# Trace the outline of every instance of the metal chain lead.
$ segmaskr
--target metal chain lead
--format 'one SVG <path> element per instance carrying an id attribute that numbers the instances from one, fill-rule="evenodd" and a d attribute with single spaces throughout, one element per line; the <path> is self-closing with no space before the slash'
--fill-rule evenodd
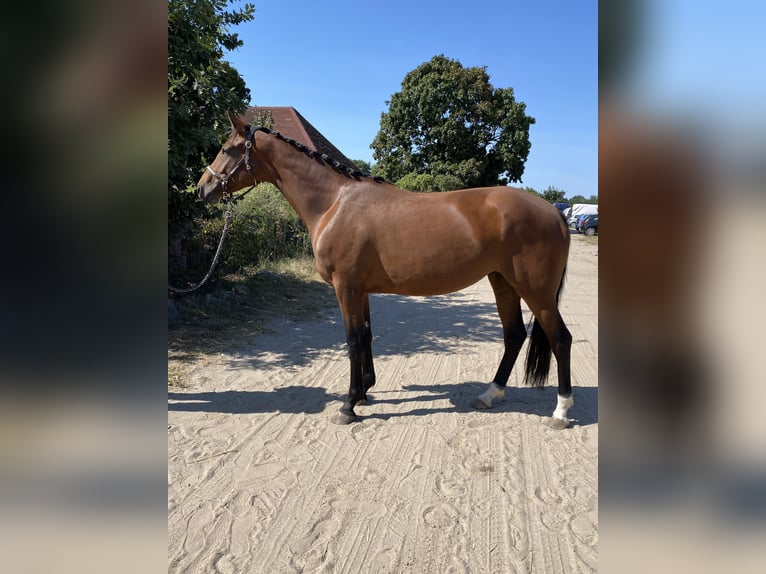
<path id="1" fill-rule="evenodd" d="M 227 210 L 225 213 L 225 218 L 224 225 L 221 237 L 219 241 L 217 249 L 208 272 L 197 285 L 189 288 L 178 288 L 168 285 L 170 291 L 177 294 L 187 294 L 195 291 L 202 287 L 210 278 L 219 260 L 224 242 L 226 236 L 227 236 L 230 224 L 233 214 L 231 201 L 227 201 Z"/>

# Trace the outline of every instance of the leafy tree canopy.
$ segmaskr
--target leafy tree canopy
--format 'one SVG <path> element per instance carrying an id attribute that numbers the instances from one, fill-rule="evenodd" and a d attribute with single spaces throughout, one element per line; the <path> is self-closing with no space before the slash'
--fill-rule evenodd
<path id="1" fill-rule="evenodd" d="M 592 195 L 587 199 L 581 195 L 575 195 L 567 200 L 570 205 L 579 204 L 598 204 L 598 195 Z"/>
<path id="2" fill-rule="evenodd" d="M 228 110 L 242 111 L 249 100 L 249 92 L 242 78 L 232 66 L 223 59 L 224 51 L 238 48 L 243 44 L 237 34 L 231 32 L 230 27 L 253 19 L 254 5 L 246 4 L 240 8 L 226 10 L 235 0 L 168 0 L 168 166 L 169 190 L 183 190 L 196 181 L 205 165 L 204 155 L 214 155 L 220 147 L 222 132 L 228 124 L 226 114 Z"/>
<path id="3" fill-rule="evenodd" d="M 505 184 L 509 182 L 520 182 L 531 145 L 529 139 L 529 127 L 536 121 L 525 113 L 526 103 L 515 101 L 513 88 L 493 88 L 485 67 L 463 67 L 460 62 L 438 55 L 407 74 L 403 79 L 401 91 L 394 94 L 387 103 L 389 110 L 381 115 L 380 129 L 371 146 L 376 163 L 374 173 L 394 182 L 411 173 L 452 176 L 464 187 Z"/>
<path id="4" fill-rule="evenodd" d="M 565 199 L 565 192 L 553 186 L 549 186 L 541 194 L 543 198 L 547 201 L 551 203 L 563 202 Z"/>
<path id="5" fill-rule="evenodd" d="M 351 161 L 362 171 L 365 173 L 370 173 L 372 168 L 371 163 L 364 160 L 358 159 L 356 159 Z"/>

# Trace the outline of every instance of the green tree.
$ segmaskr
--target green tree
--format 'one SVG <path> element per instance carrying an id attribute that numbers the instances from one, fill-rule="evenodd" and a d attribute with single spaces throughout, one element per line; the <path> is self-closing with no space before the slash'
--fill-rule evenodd
<path id="1" fill-rule="evenodd" d="M 583 196 L 578 194 L 578 195 L 573 196 L 567 200 L 570 205 L 579 204 L 598 204 L 598 195 L 592 195 L 587 199 Z"/>
<path id="2" fill-rule="evenodd" d="M 352 161 L 362 172 L 370 174 L 372 167 L 370 163 L 364 160 L 358 159 L 352 160 Z"/>
<path id="3" fill-rule="evenodd" d="M 225 113 L 229 110 L 242 111 L 249 100 L 249 91 L 239 73 L 224 58 L 224 50 L 234 50 L 243 44 L 236 33 L 231 32 L 231 27 L 253 19 L 254 7 L 250 3 L 235 9 L 227 9 L 235 0 L 168 0 L 168 227 L 171 255 L 179 255 L 182 250 L 180 243 L 191 236 L 194 230 L 189 221 L 200 214 L 200 206 L 188 188 L 198 180 L 207 161 L 217 153 L 228 120 Z"/>
<path id="4" fill-rule="evenodd" d="M 552 204 L 558 202 L 563 202 L 565 197 L 565 192 L 559 189 L 552 186 L 548 186 L 541 194 L 544 199 Z"/>
<path id="5" fill-rule="evenodd" d="M 394 182 L 411 173 L 425 173 L 433 175 L 449 175 L 461 182 L 460 187 L 506 184 L 510 181 L 520 182 L 531 145 L 529 141 L 529 127 L 536 121 L 525 113 L 526 104 L 515 101 L 513 88 L 493 88 L 485 67 L 463 67 L 460 62 L 438 55 L 409 73 L 403 78 L 401 91 L 394 94 L 387 103 L 389 110 L 381 115 L 380 129 L 371 146 L 376 164 L 374 173 Z"/>

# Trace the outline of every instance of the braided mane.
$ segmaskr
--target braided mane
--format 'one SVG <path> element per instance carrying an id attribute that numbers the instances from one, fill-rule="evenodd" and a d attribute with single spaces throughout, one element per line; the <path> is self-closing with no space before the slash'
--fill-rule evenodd
<path id="1" fill-rule="evenodd" d="M 337 172 L 350 178 L 357 180 L 364 178 L 368 178 L 380 183 L 385 181 L 383 178 L 370 175 L 346 165 L 332 158 L 326 154 L 315 151 L 303 144 L 278 132 L 262 126 L 250 126 L 249 130 L 251 134 L 260 131 L 272 135 L 277 138 L 288 143 L 314 160 L 319 161 L 332 168 Z"/>

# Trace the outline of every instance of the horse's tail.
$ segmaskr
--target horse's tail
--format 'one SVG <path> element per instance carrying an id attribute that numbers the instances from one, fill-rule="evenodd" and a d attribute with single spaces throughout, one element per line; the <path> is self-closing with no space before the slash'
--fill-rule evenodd
<path id="1" fill-rule="evenodd" d="M 526 369 L 524 382 L 526 386 L 542 387 L 548 379 L 552 351 L 549 339 L 540 324 L 537 318 L 534 318 L 526 360 Z M 565 265 L 556 295 L 557 306 L 561 294 L 566 274 L 566 265 Z"/>

